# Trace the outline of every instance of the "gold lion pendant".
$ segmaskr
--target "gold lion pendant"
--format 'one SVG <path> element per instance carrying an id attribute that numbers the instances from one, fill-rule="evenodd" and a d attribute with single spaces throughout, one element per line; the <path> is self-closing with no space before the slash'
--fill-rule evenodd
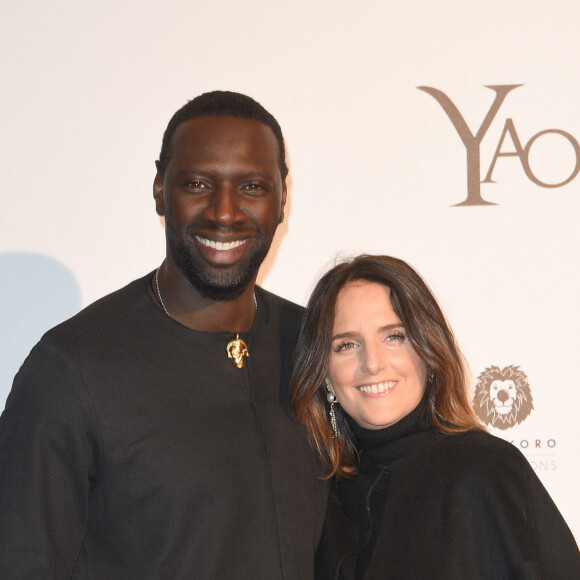
<path id="1" fill-rule="evenodd" d="M 227 343 L 226 349 L 229 359 L 232 359 L 233 364 L 239 369 L 243 368 L 245 364 L 245 358 L 249 357 L 249 353 L 248 348 L 246 344 L 243 340 L 239 338 L 239 334 L 236 334 L 236 338 Z"/>

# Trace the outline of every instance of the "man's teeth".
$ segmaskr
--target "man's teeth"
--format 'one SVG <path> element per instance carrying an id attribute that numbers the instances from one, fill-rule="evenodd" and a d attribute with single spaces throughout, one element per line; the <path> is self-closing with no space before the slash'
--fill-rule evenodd
<path id="1" fill-rule="evenodd" d="M 396 385 L 396 381 L 390 381 L 371 385 L 358 387 L 358 391 L 359 390 L 364 393 L 380 393 L 389 391 Z"/>
<path id="2" fill-rule="evenodd" d="M 196 235 L 196 240 L 200 242 L 202 245 L 207 246 L 220 251 L 226 251 L 240 246 L 245 243 L 245 240 L 240 240 L 229 242 L 218 242 L 197 236 Z"/>

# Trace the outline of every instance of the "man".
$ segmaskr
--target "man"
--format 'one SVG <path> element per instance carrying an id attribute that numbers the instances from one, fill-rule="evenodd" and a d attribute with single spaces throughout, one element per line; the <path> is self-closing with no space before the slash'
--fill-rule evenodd
<path id="1" fill-rule="evenodd" d="M 17 376 L 0 423 L 0 578 L 122 578 L 299 579 L 312 577 L 313 555 L 324 513 L 324 486 L 301 427 L 290 413 L 287 395 L 289 369 L 300 308 L 255 286 L 258 269 L 284 216 L 287 171 L 282 133 L 276 120 L 254 100 L 236 93 L 214 92 L 195 98 L 175 114 L 165 132 L 153 190 L 157 213 L 165 218 L 167 250 L 165 261 L 155 272 L 102 299 L 46 334 L 33 350 Z"/>

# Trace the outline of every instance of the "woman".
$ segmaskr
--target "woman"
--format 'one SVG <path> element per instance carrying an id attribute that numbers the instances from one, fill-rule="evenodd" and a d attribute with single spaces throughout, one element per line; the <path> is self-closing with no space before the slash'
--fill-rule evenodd
<path id="1" fill-rule="evenodd" d="M 484 432 L 469 403 L 464 366 L 452 333 L 439 306 L 426 284 L 408 264 L 393 257 L 364 255 L 334 267 L 317 284 L 304 315 L 296 349 L 291 392 L 292 408 L 309 431 L 310 439 L 333 480 L 316 565 L 317 578 L 414 580 L 533 579 L 580 579 L 580 557 L 574 538 L 543 486 L 521 453 L 513 446 Z"/>

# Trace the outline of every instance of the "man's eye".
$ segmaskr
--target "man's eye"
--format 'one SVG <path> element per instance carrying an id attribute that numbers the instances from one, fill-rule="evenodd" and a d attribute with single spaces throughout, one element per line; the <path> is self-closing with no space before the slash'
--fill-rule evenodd
<path id="1" fill-rule="evenodd" d="M 249 183 L 243 187 L 244 190 L 251 191 L 256 191 L 263 190 L 264 188 L 261 184 L 257 183 Z"/>
<path id="2" fill-rule="evenodd" d="M 197 180 L 193 180 L 191 181 L 190 181 L 186 184 L 188 188 L 189 187 L 197 189 L 205 187 L 205 186 L 201 181 Z"/>

